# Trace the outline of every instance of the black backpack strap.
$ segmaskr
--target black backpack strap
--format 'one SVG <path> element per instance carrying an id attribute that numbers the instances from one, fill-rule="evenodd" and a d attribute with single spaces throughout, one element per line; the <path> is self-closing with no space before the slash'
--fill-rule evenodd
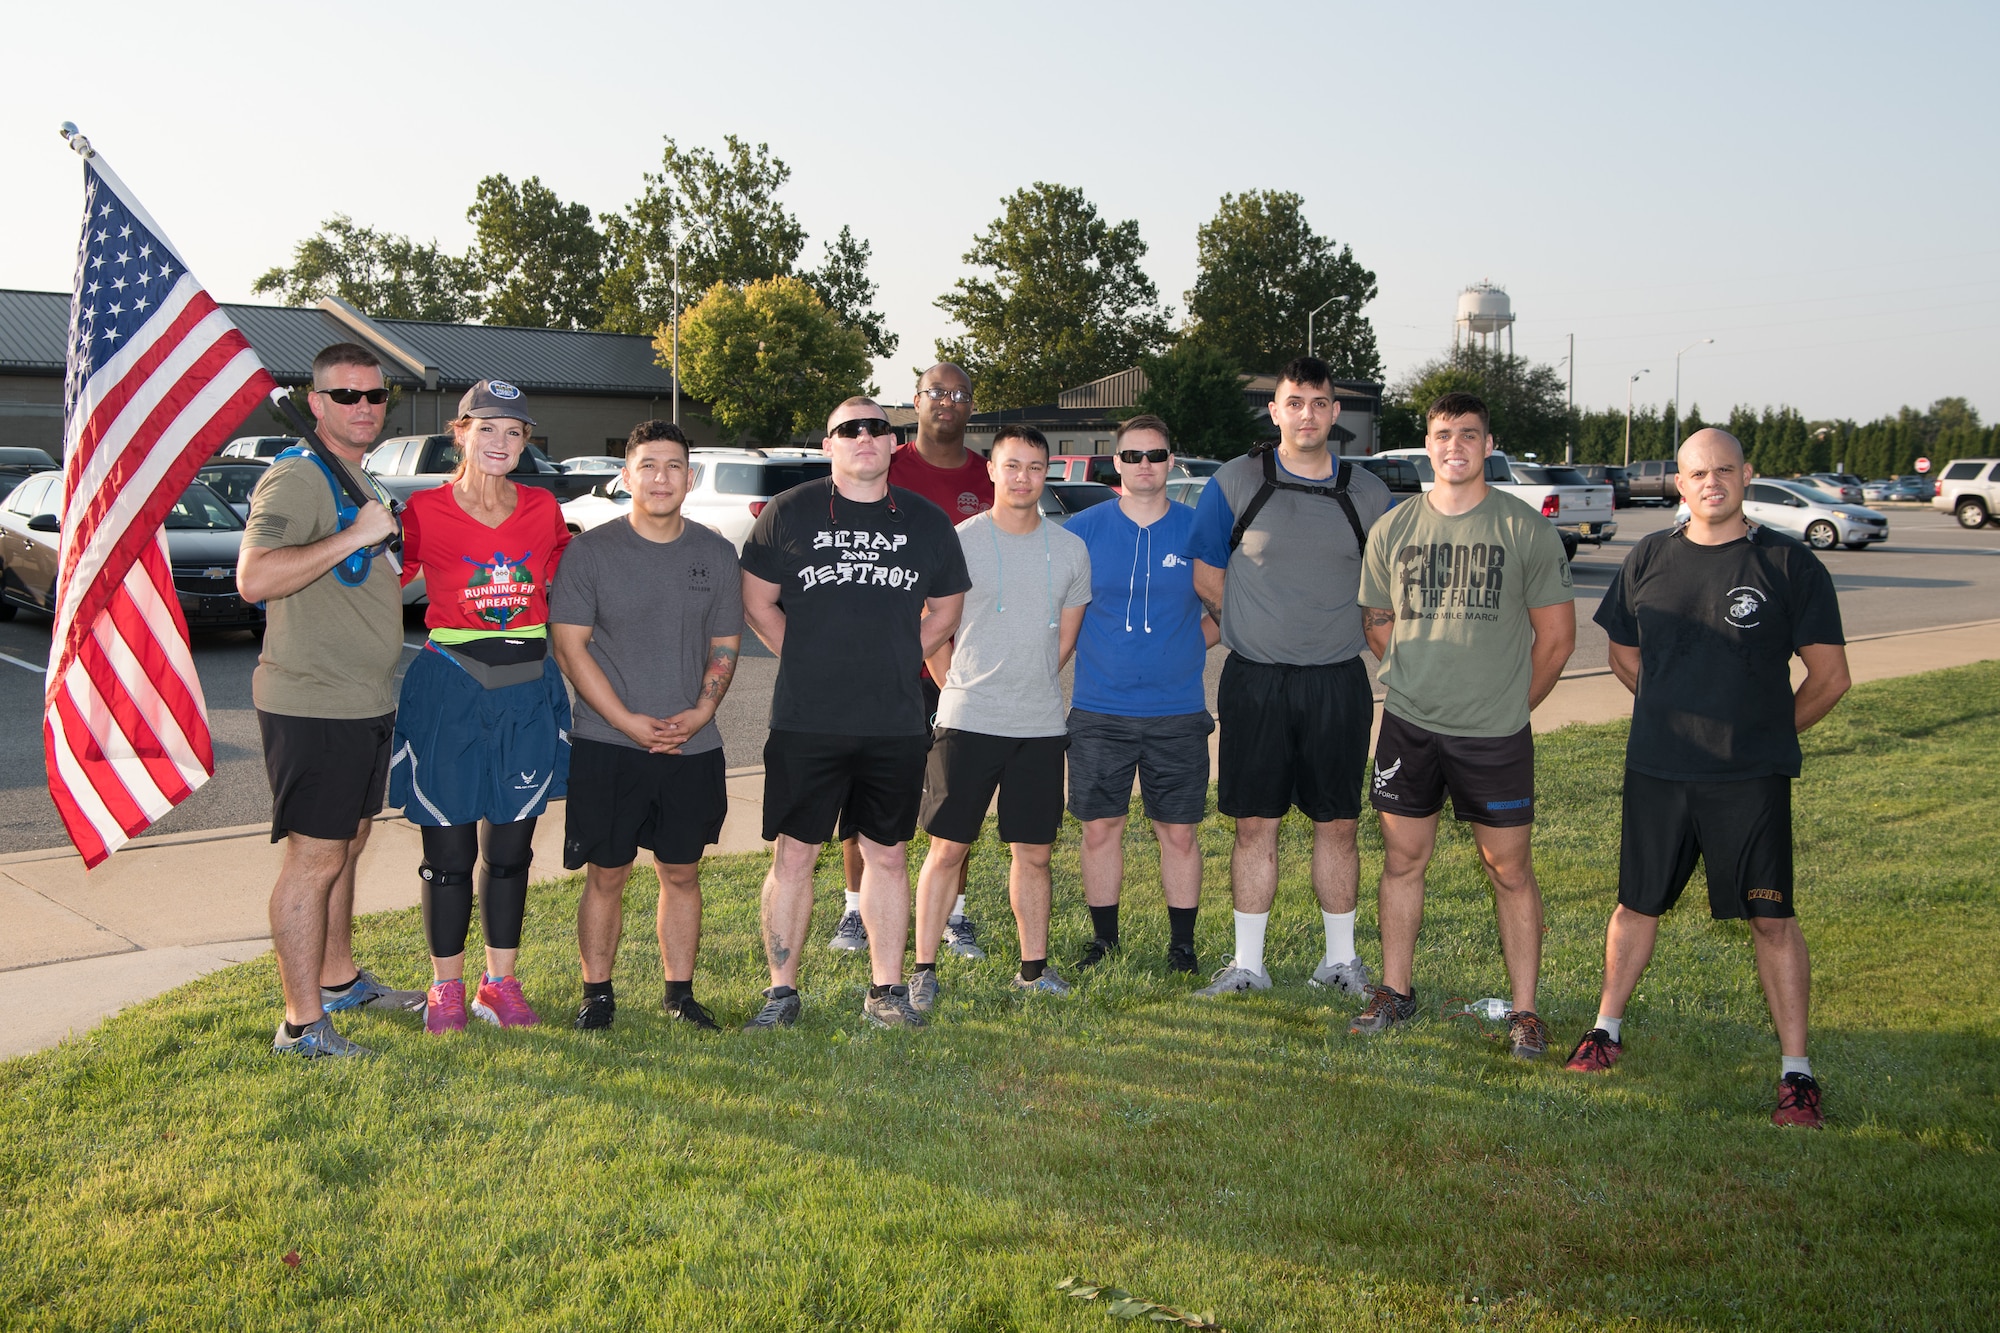
<path id="1" fill-rule="evenodd" d="M 1232 553 L 1239 547 L 1251 524 L 1271 495 L 1280 485 L 1276 475 L 1275 446 L 1253 446 L 1252 453 L 1261 455 L 1264 477 L 1262 484 L 1233 527 L 1229 541 L 1229 549 Z"/>
<path id="2" fill-rule="evenodd" d="M 1365 553 L 1366 533 L 1348 493 L 1348 485 L 1351 475 L 1352 463 L 1343 459 L 1339 464 L 1333 496 L 1341 507 L 1356 537 L 1358 551 Z"/>
<path id="3" fill-rule="evenodd" d="M 1232 553 L 1239 547 L 1251 524 L 1274 491 L 1281 489 L 1331 497 L 1338 502 L 1356 537 L 1358 551 L 1365 551 L 1366 533 L 1348 492 L 1353 464 L 1347 460 L 1340 460 L 1333 487 L 1310 486 L 1280 481 L 1276 473 L 1276 446 L 1259 446 L 1252 452 L 1261 454 L 1264 473 L 1264 480 L 1231 531 L 1229 548 Z"/>

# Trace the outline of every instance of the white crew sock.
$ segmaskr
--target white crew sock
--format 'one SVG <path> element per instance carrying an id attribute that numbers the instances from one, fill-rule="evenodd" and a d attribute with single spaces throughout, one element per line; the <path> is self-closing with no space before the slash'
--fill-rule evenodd
<path id="1" fill-rule="evenodd" d="M 1796 1057 L 1786 1056 L 1781 1056 L 1781 1080 L 1784 1076 L 1796 1073 L 1811 1077 L 1812 1073 L 1809 1057 L 1801 1056 Z"/>
<path id="2" fill-rule="evenodd" d="M 965 897 L 961 894 L 956 897 L 948 919 L 952 921 L 963 920 L 965 911 Z"/>
<path id="3" fill-rule="evenodd" d="M 1594 1026 L 1606 1032 L 1612 1042 L 1617 1043 L 1622 1041 L 1621 1035 L 1622 1017 L 1611 1017 L 1600 1012 L 1595 1021 Z"/>
<path id="4" fill-rule="evenodd" d="M 847 890 L 845 894 L 845 912 L 858 912 L 860 908 L 860 894 L 858 890 Z"/>
<path id="5" fill-rule="evenodd" d="M 1269 912 L 1253 914 L 1236 911 L 1234 915 L 1236 945 L 1232 965 L 1262 974 L 1266 971 L 1264 964 L 1264 945 Z"/>
<path id="6" fill-rule="evenodd" d="M 1334 913 L 1322 911 L 1327 946 L 1324 962 L 1328 965 L 1337 965 L 1349 962 L 1358 957 L 1354 945 L 1354 935 L 1357 912 Z"/>

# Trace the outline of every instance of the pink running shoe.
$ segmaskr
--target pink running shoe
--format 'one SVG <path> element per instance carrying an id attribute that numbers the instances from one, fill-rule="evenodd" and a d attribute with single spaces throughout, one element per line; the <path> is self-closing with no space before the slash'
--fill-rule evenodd
<path id="1" fill-rule="evenodd" d="M 461 978 L 436 981 L 427 991 L 424 1009 L 425 1033 L 436 1035 L 466 1031 L 467 1023 L 464 987 Z"/>
<path id="2" fill-rule="evenodd" d="M 478 987 L 472 1009 L 473 1014 L 490 1023 L 503 1028 L 532 1026 L 539 1023 L 539 1018 L 526 1001 L 517 979 L 512 975 L 499 979 L 483 978 Z"/>

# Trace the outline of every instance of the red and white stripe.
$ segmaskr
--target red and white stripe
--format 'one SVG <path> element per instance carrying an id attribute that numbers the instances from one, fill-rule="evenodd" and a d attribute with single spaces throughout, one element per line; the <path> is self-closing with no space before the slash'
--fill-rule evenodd
<path id="1" fill-rule="evenodd" d="M 95 866 L 190 795 L 214 772 L 214 756 L 204 700 L 174 588 L 163 523 L 205 460 L 276 386 L 243 336 L 186 272 L 133 340 L 95 368 L 81 388 L 66 423 L 60 571 L 46 692 L 45 753 L 52 798 L 86 866 Z M 99 160 L 95 169 L 129 207 L 137 208 Z"/>

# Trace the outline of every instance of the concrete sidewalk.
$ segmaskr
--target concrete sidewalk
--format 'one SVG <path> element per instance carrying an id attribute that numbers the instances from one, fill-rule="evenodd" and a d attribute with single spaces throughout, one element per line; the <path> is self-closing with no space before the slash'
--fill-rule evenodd
<path id="1" fill-rule="evenodd" d="M 90 873 L 70 847 L 0 856 L 0 1058 L 42 1049 L 92 1027 L 111 1014 L 218 968 L 258 956 L 269 948 L 266 904 L 282 858 L 264 824 L 136 840 Z M 1858 639 L 1849 644 L 1849 664 L 1858 683 L 2000 658 L 2000 619 Z M 409 907 L 418 901 L 419 834 L 405 820 L 393 817 L 378 820 L 357 881 L 356 914 Z M 1536 731 L 1629 717 L 1631 697 L 1606 668 L 1567 674 L 1533 717 Z M 729 773 L 730 811 L 716 853 L 761 851 L 762 769 L 744 768 Z M 534 847 L 538 878 L 561 877 L 562 805 L 559 801 L 541 819 Z M 394 977 L 395 984 L 417 985 L 421 978 Z"/>

